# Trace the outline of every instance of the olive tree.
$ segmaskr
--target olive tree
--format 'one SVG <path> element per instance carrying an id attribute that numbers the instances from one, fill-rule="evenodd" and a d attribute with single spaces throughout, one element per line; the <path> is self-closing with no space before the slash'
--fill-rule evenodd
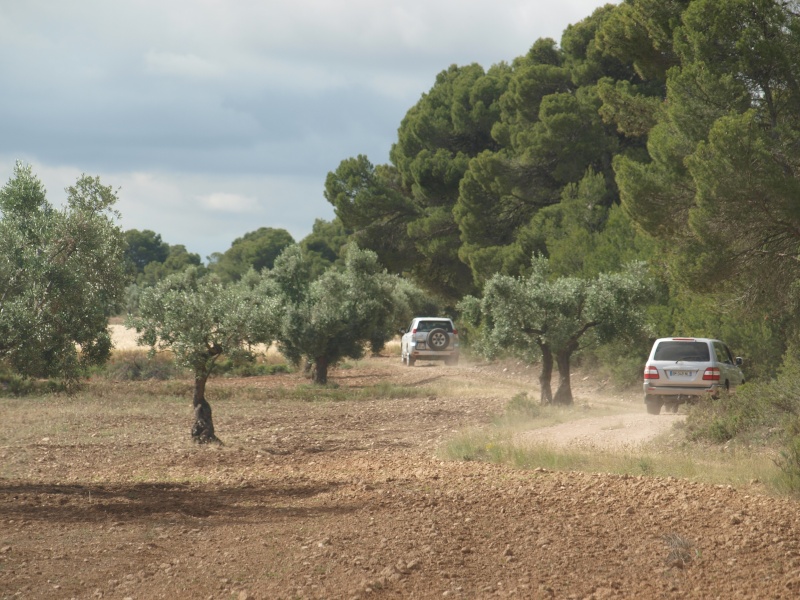
<path id="1" fill-rule="evenodd" d="M 280 350 L 293 363 L 298 364 L 304 359 L 313 365 L 315 383 L 327 384 L 328 369 L 345 358 L 362 358 L 367 343 L 380 344 L 387 332 L 395 332 L 406 316 L 408 285 L 396 276 L 387 274 L 378 262 L 376 254 L 351 244 L 347 247 L 344 269 L 330 269 L 314 280 L 311 260 L 298 245 L 290 247 L 278 258 L 269 276 L 280 291 L 283 307 L 280 326 L 277 336 Z"/>
<path id="2" fill-rule="evenodd" d="M 215 434 L 211 408 L 205 396 L 206 384 L 219 357 L 224 353 L 231 355 L 249 351 L 253 344 L 273 342 L 278 317 L 279 303 L 266 281 L 251 272 L 238 283 L 225 285 L 214 276 L 202 277 L 198 268 L 190 267 L 185 271 L 173 275 L 140 293 L 138 316 L 129 317 L 128 324 L 137 330 L 139 344 L 151 346 L 151 352 L 170 349 L 179 364 L 191 370 L 194 375 L 193 407 L 194 413 L 194 424 L 191 431 L 192 438 L 199 443 L 219 441 Z"/>
<path id="3" fill-rule="evenodd" d="M 550 278 L 548 259 L 534 256 L 529 276 L 513 277 L 497 274 L 487 281 L 482 299 L 470 297 L 464 299 L 460 306 L 465 319 L 477 328 L 478 347 L 491 356 L 505 351 L 531 361 L 539 358 L 542 363 L 540 382 L 542 403 L 569 404 L 573 402 L 570 378 L 570 366 L 572 355 L 583 347 L 620 338 L 633 338 L 646 327 L 645 308 L 652 299 L 653 287 L 642 263 L 633 263 L 620 273 L 602 274 L 592 279 L 570 277 Z M 551 381 L 554 363 L 558 366 L 559 382 L 556 394 L 552 394 Z"/>
<path id="4" fill-rule="evenodd" d="M 47 202 L 44 186 L 28 166 L 17 162 L 13 175 L 0 192 L 0 360 L 5 360 L 18 372 L 27 376 L 59 376 L 69 384 L 75 383 L 90 365 L 103 363 L 108 357 L 112 346 L 108 328 L 108 316 L 120 301 L 125 284 L 124 237 L 115 220 L 118 216 L 113 207 L 118 198 L 112 188 L 103 186 L 98 179 L 83 175 L 67 191 L 66 205 L 59 209 Z"/>

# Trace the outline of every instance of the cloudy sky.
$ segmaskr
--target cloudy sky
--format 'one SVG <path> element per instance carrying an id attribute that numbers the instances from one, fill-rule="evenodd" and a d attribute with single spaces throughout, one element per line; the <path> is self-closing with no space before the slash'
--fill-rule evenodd
<path id="1" fill-rule="evenodd" d="M 85 172 L 120 190 L 121 227 L 154 230 L 169 244 L 182 244 L 205 259 L 212 252 L 224 252 L 235 238 L 264 226 L 286 228 L 298 241 L 309 233 L 316 217 L 329 220 L 335 215 L 323 195 L 325 176 L 346 158 L 365 153 L 374 164 L 385 163 L 403 116 L 433 84 L 437 74 L 452 64 L 480 63 L 484 68 L 525 54 L 536 39 L 550 36 L 558 41 L 565 27 L 590 15 L 602 0 L 179 0 L 0 0 L 0 186 L 10 179 L 16 159 L 32 164 L 54 205 L 64 201 L 64 189 Z"/>

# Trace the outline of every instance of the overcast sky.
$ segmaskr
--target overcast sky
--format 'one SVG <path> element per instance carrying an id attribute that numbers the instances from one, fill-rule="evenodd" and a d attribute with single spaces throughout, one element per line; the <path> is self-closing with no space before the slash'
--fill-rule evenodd
<path id="1" fill-rule="evenodd" d="M 452 65 L 481 64 L 484 68 L 525 54 L 536 39 L 550 36 L 558 42 L 565 27 L 586 17 L 605 1 L 587 0 L 0 0 L 0 186 L 8 182 L 16 159 L 32 164 L 54 205 L 64 201 L 64 189 L 85 172 L 120 190 L 121 227 L 154 230 L 169 244 L 182 244 L 205 259 L 212 252 L 225 252 L 235 238 L 263 226 L 286 228 L 298 242 L 310 232 L 315 218 L 333 219 L 333 210 L 323 196 L 325 178 L 343 159 L 365 153 L 374 164 L 386 163 L 403 115 L 431 88 L 438 73 Z"/>

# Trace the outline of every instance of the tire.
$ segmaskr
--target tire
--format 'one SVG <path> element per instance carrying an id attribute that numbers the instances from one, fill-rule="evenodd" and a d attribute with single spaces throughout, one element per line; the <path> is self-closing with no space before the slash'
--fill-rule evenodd
<path id="1" fill-rule="evenodd" d="M 646 396 L 645 399 L 646 408 L 648 413 L 654 415 L 659 415 L 661 411 L 663 403 L 662 400 L 652 396 Z"/>
<path id="2" fill-rule="evenodd" d="M 446 330 L 439 328 L 435 328 L 428 333 L 426 342 L 429 349 L 436 351 L 442 351 L 448 348 L 450 341 L 449 336 Z"/>
<path id="3" fill-rule="evenodd" d="M 413 367 L 416 359 L 410 355 L 407 358 L 407 363 L 406 363 L 408 367 Z"/>

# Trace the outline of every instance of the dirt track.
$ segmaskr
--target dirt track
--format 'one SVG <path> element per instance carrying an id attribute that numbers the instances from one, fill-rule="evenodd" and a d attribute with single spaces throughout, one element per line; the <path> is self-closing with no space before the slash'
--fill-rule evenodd
<path id="1" fill-rule="evenodd" d="M 111 422 L 100 415 L 82 424 L 84 442 L 68 439 L 54 422 L 51 433 L 27 440 L 4 434 L 0 455 L 9 465 L 0 479 L 0 598 L 690 598 L 795 598 L 800 596 L 800 516 L 796 502 L 766 497 L 752 491 L 655 478 L 519 470 L 474 462 L 448 462 L 435 457 L 441 444 L 462 429 L 489 423 L 516 390 L 531 386 L 534 377 L 465 365 L 452 369 L 433 364 L 404 369 L 396 358 L 377 358 L 346 371 L 333 371 L 332 382 L 352 390 L 381 381 L 440 389 L 451 380 L 474 382 L 475 388 L 493 381 L 497 394 L 429 395 L 417 398 L 318 402 L 287 401 L 273 390 L 304 384 L 295 374 L 241 381 L 213 381 L 208 389 L 223 447 L 195 447 L 186 440 L 190 418 L 188 404 L 165 403 L 162 414 L 139 413 Z M 660 426 L 675 416 L 649 417 L 638 402 L 629 404 L 636 427 L 625 426 L 627 416 L 604 422 L 599 431 L 633 433 L 657 419 Z M 246 405 L 225 399 L 224 388 L 246 385 L 257 398 Z M 9 400 L 5 406 L 12 417 L 25 407 Z M 583 446 L 589 434 L 582 433 L 573 443 Z M 142 442 L 131 428 L 148 433 Z"/>

